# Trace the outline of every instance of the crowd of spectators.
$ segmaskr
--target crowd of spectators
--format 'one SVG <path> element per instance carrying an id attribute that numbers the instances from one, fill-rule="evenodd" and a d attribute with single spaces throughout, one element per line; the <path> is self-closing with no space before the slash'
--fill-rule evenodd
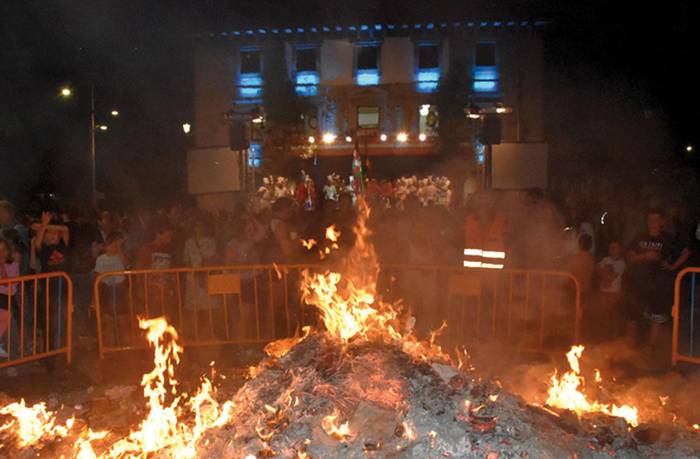
<path id="1" fill-rule="evenodd" d="M 569 270 L 579 281 L 586 304 L 602 313 L 636 320 L 645 313 L 656 324 L 668 320 L 673 273 L 693 261 L 691 219 L 677 203 L 642 202 L 597 210 L 573 201 L 559 206 L 539 192 L 492 192 L 475 196 L 463 206 L 424 205 L 411 195 L 399 206 L 388 206 L 385 200 L 371 200 L 370 230 L 381 262 L 461 266 L 465 237 L 465 219 L 470 215 L 486 226 L 498 215 L 504 216 L 503 239 L 507 268 Z M 233 210 L 215 214 L 190 206 L 175 205 L 168 208 L 82 212 L 58 206 L 33 216 L 21 213 L 9 201 L 0 201 L 0 267 L 3 280 L 21 275 L 61 271 L 69 273 L 75 286 L 76 321 L 86 323 L 92 299 L 92 284 L 95 274 L 133 269 L 155 269 L 242 264 L 297 263 L 318 262 L 318 252 L 306 250 L 299 240 L 323 240 L 325 228 L 333 223 L 341 234 L 336 258 L 353 245 L 356 211 L 351 194 L 342 194 L 337 201 L 321 203 L 312 211 L 296 205 L 292 199 L 281 198 L 267 208 L 257 209 L 242 203 Z M 6 286 L 0 287 L 0 336 L 8 329 L 7 309 L 12 303 L 13 293 Z M 651 204 L 663 205 L 667 215 L 656 209 L 643 216 Z M 0 338 L 0 359 L 7 356 Z"/>

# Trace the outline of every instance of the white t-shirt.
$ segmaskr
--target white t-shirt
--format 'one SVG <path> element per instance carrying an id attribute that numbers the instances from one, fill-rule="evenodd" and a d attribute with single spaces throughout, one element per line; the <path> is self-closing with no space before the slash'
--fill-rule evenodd
<path id="1" fill-rule="evenodd" d="M 120 256 L 116 255 L 102 254 L 96 259 L 95 272 L 100 273 L 105 273 L 123 271 L 126 269 Z M 106 278 L 103 282 L 108 285 L 115 285 L 125 281 L 125 276 L 111 276 Z"/>
<path id="2" fill-rule="evenodd" d="M 624 258 L 621 257 L 616 260 L 609 256 L 602 259 L 599 264 L 599 268 L 609 267 L 615 275 L 615 277 L 611 283 L 605 286 L 601 282 L 600 291 L 608 293 L 620 293 L 622 285 L 622 276 L 626 268 L 626 264 Z"/>

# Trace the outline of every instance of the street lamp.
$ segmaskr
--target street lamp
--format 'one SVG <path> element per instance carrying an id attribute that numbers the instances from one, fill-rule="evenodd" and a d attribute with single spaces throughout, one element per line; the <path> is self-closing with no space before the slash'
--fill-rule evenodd
<path id="1" fill-rule="evenodd" d="M 114 118 L 115 117 L 119 116 L 119 111 L 115 109 L 114 108 L 111 112 L 111 114 Z"/>
<path id="2" fill-rule="evenodd" d="M 191 126 L 188 122 L 182 124 L 182 127 L 184 134 L 189 134 L 191 130 Z"/>
<path id="3" fill-rule="evenodd" d="M 88 84 L 90 88 L 90 166 L 91 188 L 91 204 L 94 210 L 98 208 L 96 177 L 96 157 L 95 136 L 95 132 L 98 128 L 103 131 L 107 131 L 107 126 L 103 125 L 97 126 L 95 122 L 95 106 L 94 83 L 89 81 L 85 83 Z M 60 89 L 60 95 L 65 98 L 70 98 L 73 94 L 72 88 L 65 86 Z M 117 111 L 113 110 L 112 112 L 113 116 L 119 115 Z"/>

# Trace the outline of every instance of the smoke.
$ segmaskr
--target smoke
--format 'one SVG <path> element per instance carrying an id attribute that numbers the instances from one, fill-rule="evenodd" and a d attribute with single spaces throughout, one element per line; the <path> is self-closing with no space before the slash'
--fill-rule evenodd
<path id="1" fill-rule="evenodd" d="M 700 406 L 696 403 L 700 395 L 700 374 L 678 370 L 670 370 L 647 352 L 632 349 L 623 341 L 618 340 L 596 345 L 587 345 L 580 361 L 586 384 L 586 392 L 594 398 L 612 401 L 619 404 L 632 404 L 638 408 L 642 422 L 679 423 L 686 426 L 700 422 Z M 476 372 L 482 377 L 496 379 L 508 390 L 518 394 L 530 403 L 545 404 L 547 397 L 547 385 L 555 369 L 560 374 L 569 370 L 563 354 L 546 357 L 515 355 L 497 347 L 476 349 L 471 353 Z M 602 379 L 601 383 L 595 383 L 595 370 L 599 370 Z"/>

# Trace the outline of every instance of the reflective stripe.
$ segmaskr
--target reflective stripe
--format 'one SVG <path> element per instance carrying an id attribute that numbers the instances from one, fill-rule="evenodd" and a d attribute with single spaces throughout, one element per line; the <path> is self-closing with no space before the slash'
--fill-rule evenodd
<path id="1" fill-rule="evenodd" d="M 483 252 L 482 249 L 466 248 L 464 250 L 464 255 L 467 256 L 482 256 Z"/>
<path id="2" fill-rule="evenodd" d="M 483 252 L 482 250 L 482 256 L 485 258 L 490 258 L 505 259 L 506 255 L 505 252 L 501 251 L 488 251 L 484 250 Z"/>
<path id="3" fill-rule="evenodd" d="M 501 264 L 483 263 L 481 265 L 482 268 L 491 269 L 503 269 L 505 265 Z"/>
<path id="4" fill-rule="evenodd" d="M 473 268 L 478 268 L 482 267 L 482 263 L 479 261 L 463 261 L 464 267 Z"/>

